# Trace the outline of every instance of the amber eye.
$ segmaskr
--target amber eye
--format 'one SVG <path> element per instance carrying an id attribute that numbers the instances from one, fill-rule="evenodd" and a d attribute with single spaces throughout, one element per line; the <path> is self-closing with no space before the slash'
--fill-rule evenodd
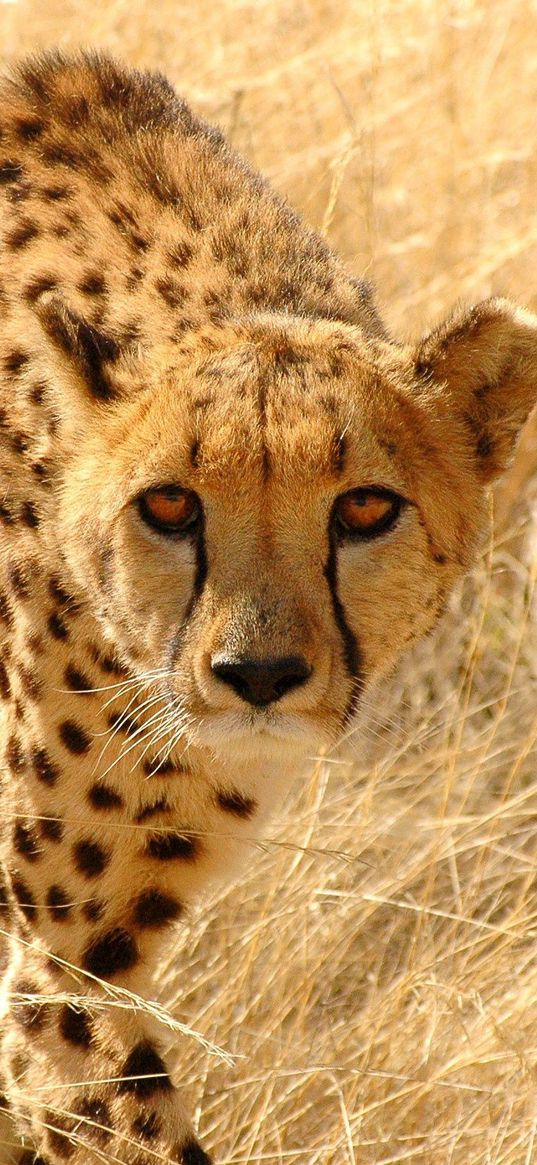
<path id="1" fill-rule="evenodd" d="M 334 509 L 334 519 L 342 534 L 352 538 L 371 538 L 389 529 L 395 522 L 404 504 L 404 499 L 391 491 L 378 487 L 365 487 L 350 491 L 337 499 Z"/>
<path id="2" fill-rule="evenodd" d="M 197 496 L 194 492 L 175 485 L 164 485 L 149 489 L 138 498 L 139 511 L 143 520 L 149 525 L 161 532 L 169 535 L 187 533 L 199 518 L 201 514 L 201 504 Z"/>

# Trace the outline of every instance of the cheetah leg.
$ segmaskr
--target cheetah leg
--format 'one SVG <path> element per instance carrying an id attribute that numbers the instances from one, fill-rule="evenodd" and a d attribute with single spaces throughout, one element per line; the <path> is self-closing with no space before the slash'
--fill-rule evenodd
<path id="1" fill-rule="evenodd" d="M 210 1159 L 195 1139 L 159 1049 L 157 1022 L 111 988 L 84 980 L 84 976 L 45 960 L 42 945 L 20 934 L 12 940 L 11 958 L 2 986 L 1 1021 L 1 1059 L 7 1103 L 27 1149 L 19 1159 L 29 1165 L 37 1152 L 40 1165 L 92 1165 L 115 1162 L 125 1165 L 158 1165 L 159 1161 L 189 1165 L 210 1165 Z M 114 978 L 114 987 L 134 989 L 127 975 Z M 16 1140 L 8 1120 L 5 1131 L 6 1148 Z"/>
<path id="2" fill-rule="evenodd" d="M 249 775 L 247 796 L 241 792 L 243 773 L 219 771 L 213 780 L 199 764 L 188 769 L 170 761 L 132 765 L 130 757 L 107 755 L 107 772 L 99 774 L 103 725 L 93 707 L 101 697 L 88 694 L 87 720 L 73 721 L 64 710 L 60 725 L 63 752 L 50 755 L 39 739 L 26 759 L 14 729 L 7 734 L 6 761 L 13 792 L 11 817 L 2 855 L 9 875 L 6 894 L 14 930 L 0 1011 L 0 1075 L 6 1076 L 6 1094 L 19 1128 L 50 1165 L 70 1159 L 73 1165 L 91 1165 L 97 1161 L 144 1165 L 161 1160 L 189 1165 L 206 1165 L 208 1159 L 192 1134 L 166 1069 L 150 1010 L 131 1000 L 151 998 L 151 978 L 172 926 L 179 929 L 188 910 L 211 883 L 237 868 L 278 791 L 271 765 L 259 766 L 254 780 Z M 46 708 L 47 724 L 59 713 Z M 131 999 L 118 999 L 117 991 L 131 993 Z M 283 765 L 278 780 L 286 779 Z"/>

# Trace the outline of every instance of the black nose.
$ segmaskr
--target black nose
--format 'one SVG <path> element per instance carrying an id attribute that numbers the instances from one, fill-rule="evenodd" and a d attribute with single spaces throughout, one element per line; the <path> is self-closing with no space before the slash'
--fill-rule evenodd
<path id="1" fill-rule="evenodd" d="M 301 656 L 293 656 L 258 660 L 245 658 L 231 659 L 224 655 L 216 655 L 211 662 L 212 671 L 220 679 L 231 686 L 240 697 L 255 706 L 264 706 L 279 699 L 293 688 L 303 683 L 310 675 L 312 669 Z"/>

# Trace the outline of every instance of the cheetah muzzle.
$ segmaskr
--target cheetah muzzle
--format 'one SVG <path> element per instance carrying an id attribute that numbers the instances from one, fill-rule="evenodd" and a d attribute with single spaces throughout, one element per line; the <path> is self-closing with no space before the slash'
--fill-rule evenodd
<path id="1" fill-rule="evenodd" d="M 182 920 L 201 889 L 233 867 L 294 774 L 356 727 L 363 701 L 411 644 L 433 627 L 454 584 L 475 559 L 486 527 L 487 489 L 504 468 L 537 394 L 537 318 L 499 298 L 459 311 L 415 346 L 399 344 L 386 335 L 367 286 L 349 275 L 328 248 L 226 144 L 221 134 L 197 118 L 161 76 L 126 70 L 104 55 L 26 59 L 2 83 L 0 126 L 1 627 L 0 692 L 3 702 L 3 906 L 7 953 L 3 984 L 0 1070 L 7 1111 L 27 1146 L 22 1160 L 85 1165 L 108 1159 L 133 1165 L 155 1159 L 192 1165 L 209 1161 L 194 1136 L 162 1057 L 158 1029 L 144 1011 L 111 1006 L 106 985 L 144 996 L 164 942 L 179 942 Z"/>

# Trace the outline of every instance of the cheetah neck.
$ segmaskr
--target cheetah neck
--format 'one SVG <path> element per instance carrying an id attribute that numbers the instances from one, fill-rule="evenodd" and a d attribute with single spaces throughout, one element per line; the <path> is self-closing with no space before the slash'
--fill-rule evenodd
<path id="1" fill-rule="evenodd" d="M 253 767 L 251 753 L 218 758 L 203 749 L 177 747 L 169 757 L 153 730 L 160 700 L 132 678 L 110 651 L 93 618 L 57 576 L 38 569 L 34 560 L 13 562 L 9 576 L 11 592 L 4 596 L 2 607 L 6 636 L 0 673 L 7 723 L 4 751 L 12 824 L 4 839 L 3 850 L 13 889 L 28 928 L 54 956 L 98 976 L 114 975 L 117 959 L 121 970 L 138 967 L 138 954 L 149 967 L 169 924 L 185 916 L 192 901 L 217 879 L 229 875 L 256 841 L 261 825 L 280 799 L 289 774 L 283 759 L 257 749 L 258 761 Z M 115 951 L 110 954 L 110 935 L 115 936 Z"/>

